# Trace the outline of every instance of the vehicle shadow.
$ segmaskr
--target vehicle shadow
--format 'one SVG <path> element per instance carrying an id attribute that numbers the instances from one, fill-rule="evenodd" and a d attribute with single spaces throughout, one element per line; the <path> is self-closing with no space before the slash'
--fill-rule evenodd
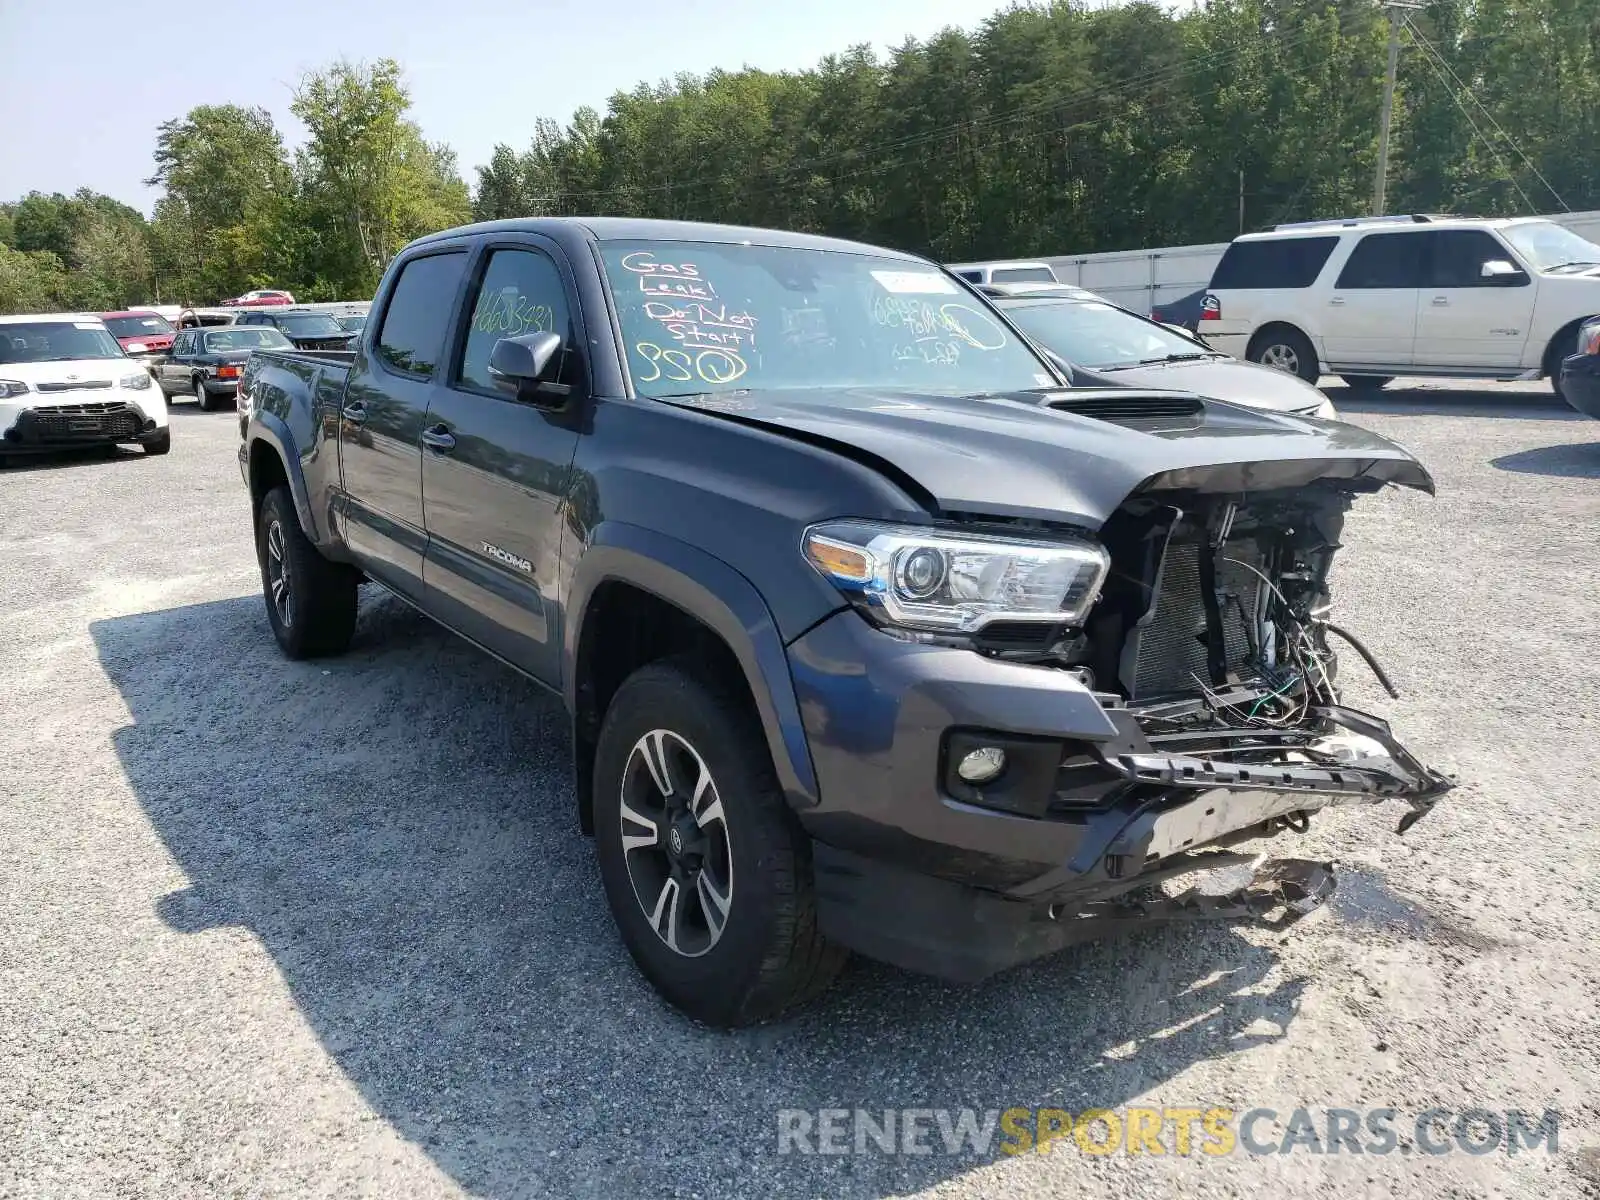
<path id="1" fill-rule="evenodd" d="M 1509 472 L 1576 478 L 1600 478 L 1600 441 L 1586 444 L 1560 444 L 1510 454 L 1491 460 L 1491 465 Z"/>
<path id="2" fill-rule="evenodd" d="M 971 988 L 951 987 L 873 964 L 855 964 L 820 1002 L 782 1022 L 730 1035 L 699 1028 L 666 1008 L 636 973 L 613 930 L 591 854 L 572 813 L 565 715 L 530 684 L 389 598 L 365 598 L 354 648 L 340 660 L 295 665 L 280 658 L 255 596 L 96 621 L 91 628 L 100 661 L 132 714 L 113 742 L 141 805 L 190 884 L 156 901 L 160 917 L 181 933 L 234 925 L 249 930 L 271 956 L 322 1046 L 375 1112 L 471 1193 L 494 1195 L 883 1195 L 923 1189 L 999 1156 L 943 1153 L 871 1156 L 778 1155 L 779 1110 L 1054 1107 L 1113 1107 L 1166 1084 L 1195 1063 L 1286 1037 L 1306 981 L 1279 971 L 1275 955 L 1225 927 L 1168 928 L 1084 946 Z M 1214 1097 L 1182 1095 L 1168 1102 L 1206 1106 Z"/>
<path id="3" fill-rule="evenodd" d="M 1437 388 L 1394 388 L 1376 393 L 1352 390 L 1346 385 L 1323 382 L 1319 386 L 1340 413 L 1405 416 L 1451 416 L 1529 420 L 1575 421 L 1587 419 L 1547 391 L 1535 392 L 1445 387 Z"/>
<path id="4" fill-rule="evenodd" d="M 69 468 L 90 463 L 104 462 L 123 457 L 146 457 L 141 449 L 114 445 L 110 446 L 77 447 L 43 452 L 8 453 L 0 445 L 0 470 L 7 474 L 19 474 Z"/>

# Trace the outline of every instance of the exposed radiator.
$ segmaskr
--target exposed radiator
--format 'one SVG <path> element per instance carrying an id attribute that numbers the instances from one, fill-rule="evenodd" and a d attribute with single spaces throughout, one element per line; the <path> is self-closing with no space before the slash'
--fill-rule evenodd
<path id="1" fill-rule="evenodd" d="M 1170 693 L 1197 693 L 1196 678 L 1209 684 L 1206 615 L 1202 597 L 1199 568 L 1201 545 L 1193 542 L 1171 543 L 1168 547 L 1154 614 L 1147 625 L 1134 631 L 1132 699 L 1139 700 Z M 1223 558 L 1237 559 L 1259 568 L 1264 567 L 1261 554 L 1254 540 L 1238 539 L 1216 552 L 1217 581 L 1227 667 L 1237 669 L 1248 666 L 1264 585 L 1251 571 Z"/>

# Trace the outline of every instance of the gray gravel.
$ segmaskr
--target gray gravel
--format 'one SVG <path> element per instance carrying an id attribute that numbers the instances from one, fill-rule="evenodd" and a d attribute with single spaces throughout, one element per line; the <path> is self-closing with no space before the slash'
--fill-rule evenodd
<path id="1" fill-rule="evenodd" d="M 1580 1148 L 1600 1144 L 1597 872 L 1600 424 L 1572 419 L 1538 387 L 1407 389 L 1349 408 L 1351 418 L 1411 445 L 1438 475 L 1440 498 L 1387 493 L 1356 510 L 1337 580 L 1342 617 L 1386 662 L 1405 698 L 1381 704 L 1416 749 L 1467 782 L 1404 840 L 1392 835 L 1399 807 L 1334 813 L 1287 851 L 1336 857 L 1348 867 L 1337 903 L 1293 931 L 1167 930 L 1079 949 L 967 990 L 857 963 L 819 1005 L 781 1024 L 732 1036 L 695 1029 L 657 1002 L 614 937 L 587 842 L 575 832 L 561 715 L 529 685 L 392 601 L 367 599 L 352 653 L 317 666 L 282 661 L 261 612 L 231 417 L 178 408 L 170 457 L 88 457 L 0 473 L 0 1195 L 20 1195 L 1032 1196 L 1183 1191 L 1195 1195 L 1574 1196 L 1600 1179 Z M 1562 1108 L 1559 1155 L 1094 1158 L 1065 1149 L 1013 1158 L 776 1156 L 778 1108 L 1047 1105 L 1070 1109 L 1125 1105 Z M 1380 704 L 1349 658 L 1358 703 Z"/>

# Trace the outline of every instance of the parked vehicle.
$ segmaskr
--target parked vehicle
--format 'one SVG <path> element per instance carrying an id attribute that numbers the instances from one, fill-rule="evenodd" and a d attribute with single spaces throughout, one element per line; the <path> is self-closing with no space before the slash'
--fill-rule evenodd
<path id="1" fill-rule="evenodd" d="M 298 349 L 315 350 L 328 350 L 343 349 L 349 345 L 352 333 L 343 328 L 333 316 L 325 312 L 290 308 L 267 311 L 254 311 L 240 314 L 236 324 L 241 327 L 270 327 L 282 332 Z"/>
<path id="2" fill-rule="evenodd" d="M 1180 389 L 1257 408 L 1335 419 L 1338 415 L 1332 403 L 1314 386 L 1281 371 L 1235 359 L 1213 350 L 1188 333 L 1134 314 L 1089 292 L 1067 286 L 1013 284 L 985 287 L 997 307 L 1041 347 L 1058 356 L 1068 368 L 1074 386 Z"/>
<path id="3" fill-rule="evenodd" d="M 170 402 L 175 396 L 192 395 L 203 412 L 222 405 L 233 408 L 245 361 L 256 350 L 292 349 L 294 344 L 275 327 L 236 327 L 188 330 L 178 333 L 171 355 L 155 372 L 158 385 Z"/>
<path id="4" fill-rule="evenodd" d="M 235 324 L 241 314 L 239 309 L 210 308 L 184 309 L 175 322 L 177 329 L 185 329 L 229 326 Z"/>
<path id="5" fill-rule="evenodd" d="M 0 460 L 16 454 L 98 445 L 138 444 L 149 454 L 166 454 L 170 449 L 167 407 L 147 368 L 128 357 L 101 319 L 80 313 L 0 316 Z"/>
<path id="6" fill-rule="evenodd" d="M 1577 346 L 1577 353 L 1564 359 L 1560 392 L 1572 408 L 1581 413 L 1600 420 L 1600 317 L 1581 326 Z"/>
<path id="7" fill-rule="evenodd" d="M 292 293 L 280 290 L 258 290 L 248 292 L 241 296 L 220 301 L 222 307 L 268 307 L 291 306 L 296 303 Z"/>
<path id="8" fill-rule="evenodd" d="M 1497 379 L 1549 377 L 1559 393 L 1560 366 L 1583 322 L 1600 311 L 1600 247 L 1568 229 L 1544 219 L 1482 219 L 1412 216 L 1301 223 L 1235 239 L 1219 263 L 1208 290 L 1216 311 L 1202 323 L 1205 339 L 1218 349 L 1314 380 L 1325 370 L 1342 376 L 1352 387 L 1375 389 L 1402 375 Z"/>
<path id="9" fill-rule="evenodd" d="M 367 313 L 346 313 L 336 315 L 334 319 L 339 325 L 342 330 L 352 334 L 357 333 L 364 328 L 367 318 Z"/>
<path id="10" fill-rule="evenodd" d="M 159 314 L 146 311 L 131 310 L 99 314 L 100 318 L 128 356 L 152 366 L 160 362 L 170 350 L 176 332 L 171 323 Z"/>
<path id="11" fill-rule="evenodd" d="M 572 719 L 578 826 L 595 837 L 600 879 L 623 940 L 651 983 L 692 1017 L 725 1026 L 762 1019 L 825 988 L 850 950 L 951 978 L 970 980 L 1143 918 L 1194 913 L 1146 891 L 1161 880 L 1250 859 L 1236 844 L 1306 825 L 1317 809 L 1383 797 L 1405 801 L 1408 827 L 1452 785 L 1401 747 L 1383 722 L 1339 704 L 1325 580 L 1353 498 L 1391 484 L 1432 492 L 1430 475 L 1405 449 L 1368 431 L 1166 391 L 1072 389 L 987 300 L 924 259 L 854 243 L 764 230 L 616 218 L 553 218 L 472 225 L 416 240 L 393 260 L 353 351 L 257 351 L 241 382 L 239 463 L 251 497 L 268 624 L 289 658 L 338 653 L 351 643 L 360 580 L 371 579 L 564 698 Z M 1333 877 L 1320 863 L 1277 863 L 1214 911 L 1290 917 L 1325 900 Z"/>
<path id="12" fill-rule="evenodd" d="M 1173 301 L 1160 304 L 1150 310 L 1151 319 L 1163 324 L 1181 328 L 1199 336 L 1202 319 L 1216 319 L 1205 315 L 1209 312 L 1215 313 L 1215 300 L 1209 297 L 1206 287 L 1191 292 Z"/>
<path id="13" fill-rule="evenodd" d="M 1048 264 L 1041 262 L 1018 262 L 1009 262 L 953 264 L 948 269 L 958 276 L 973 284 L 1040 282 L 1056 282 L 1056 276 Z"/>

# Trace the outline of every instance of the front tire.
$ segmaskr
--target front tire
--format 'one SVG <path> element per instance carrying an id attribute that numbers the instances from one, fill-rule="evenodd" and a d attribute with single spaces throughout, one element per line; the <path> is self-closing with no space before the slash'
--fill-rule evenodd
<path id="1" fill-rule="evenodd" d="M 169 453 L 171 449 L 171 431 L 169 426 L 141 443 L 145 455 L 164 455 Z"/>
<path id="2" fill-rule="evenodd" d="M 1288 326 L 1278 326 L 1258 334 L 1248 348 L 1247 358 L 1251 361 L 1296 375 L 1306 382 L 1315 385 L 1321 375 L 1316 352 L 1309 339 L 1298 330 Z"/>
<path id="3" fill-rule="evenodd" d="M 593 778 L 597 856 L 607 899 L 625 944 L 643 974 L 668 1001 L 695 1020 L 724 1029 L 762 1021 L 820 994 L 841 970 L 848 953 L 824 940 L 817 927 L 809 840 L 799 827 L 777 782 L 764 738 L 745 701 L 699 678 L 684 660 L 645 665 L 624 682 L 608 708 L 597 745 Z"/>
<path id="4" fill-rule="evenodd" d="M 344 652 L 353 637 L 357 608 L 356 572 L 349 566 L 329 561 L 320 554 L 301 529 L 289 488 L 281 485 L 271 490 L 262 502 L 257 525 L 257 545 L 266 609 L 274 636 L 286 656 L 296 660 Z"/>

